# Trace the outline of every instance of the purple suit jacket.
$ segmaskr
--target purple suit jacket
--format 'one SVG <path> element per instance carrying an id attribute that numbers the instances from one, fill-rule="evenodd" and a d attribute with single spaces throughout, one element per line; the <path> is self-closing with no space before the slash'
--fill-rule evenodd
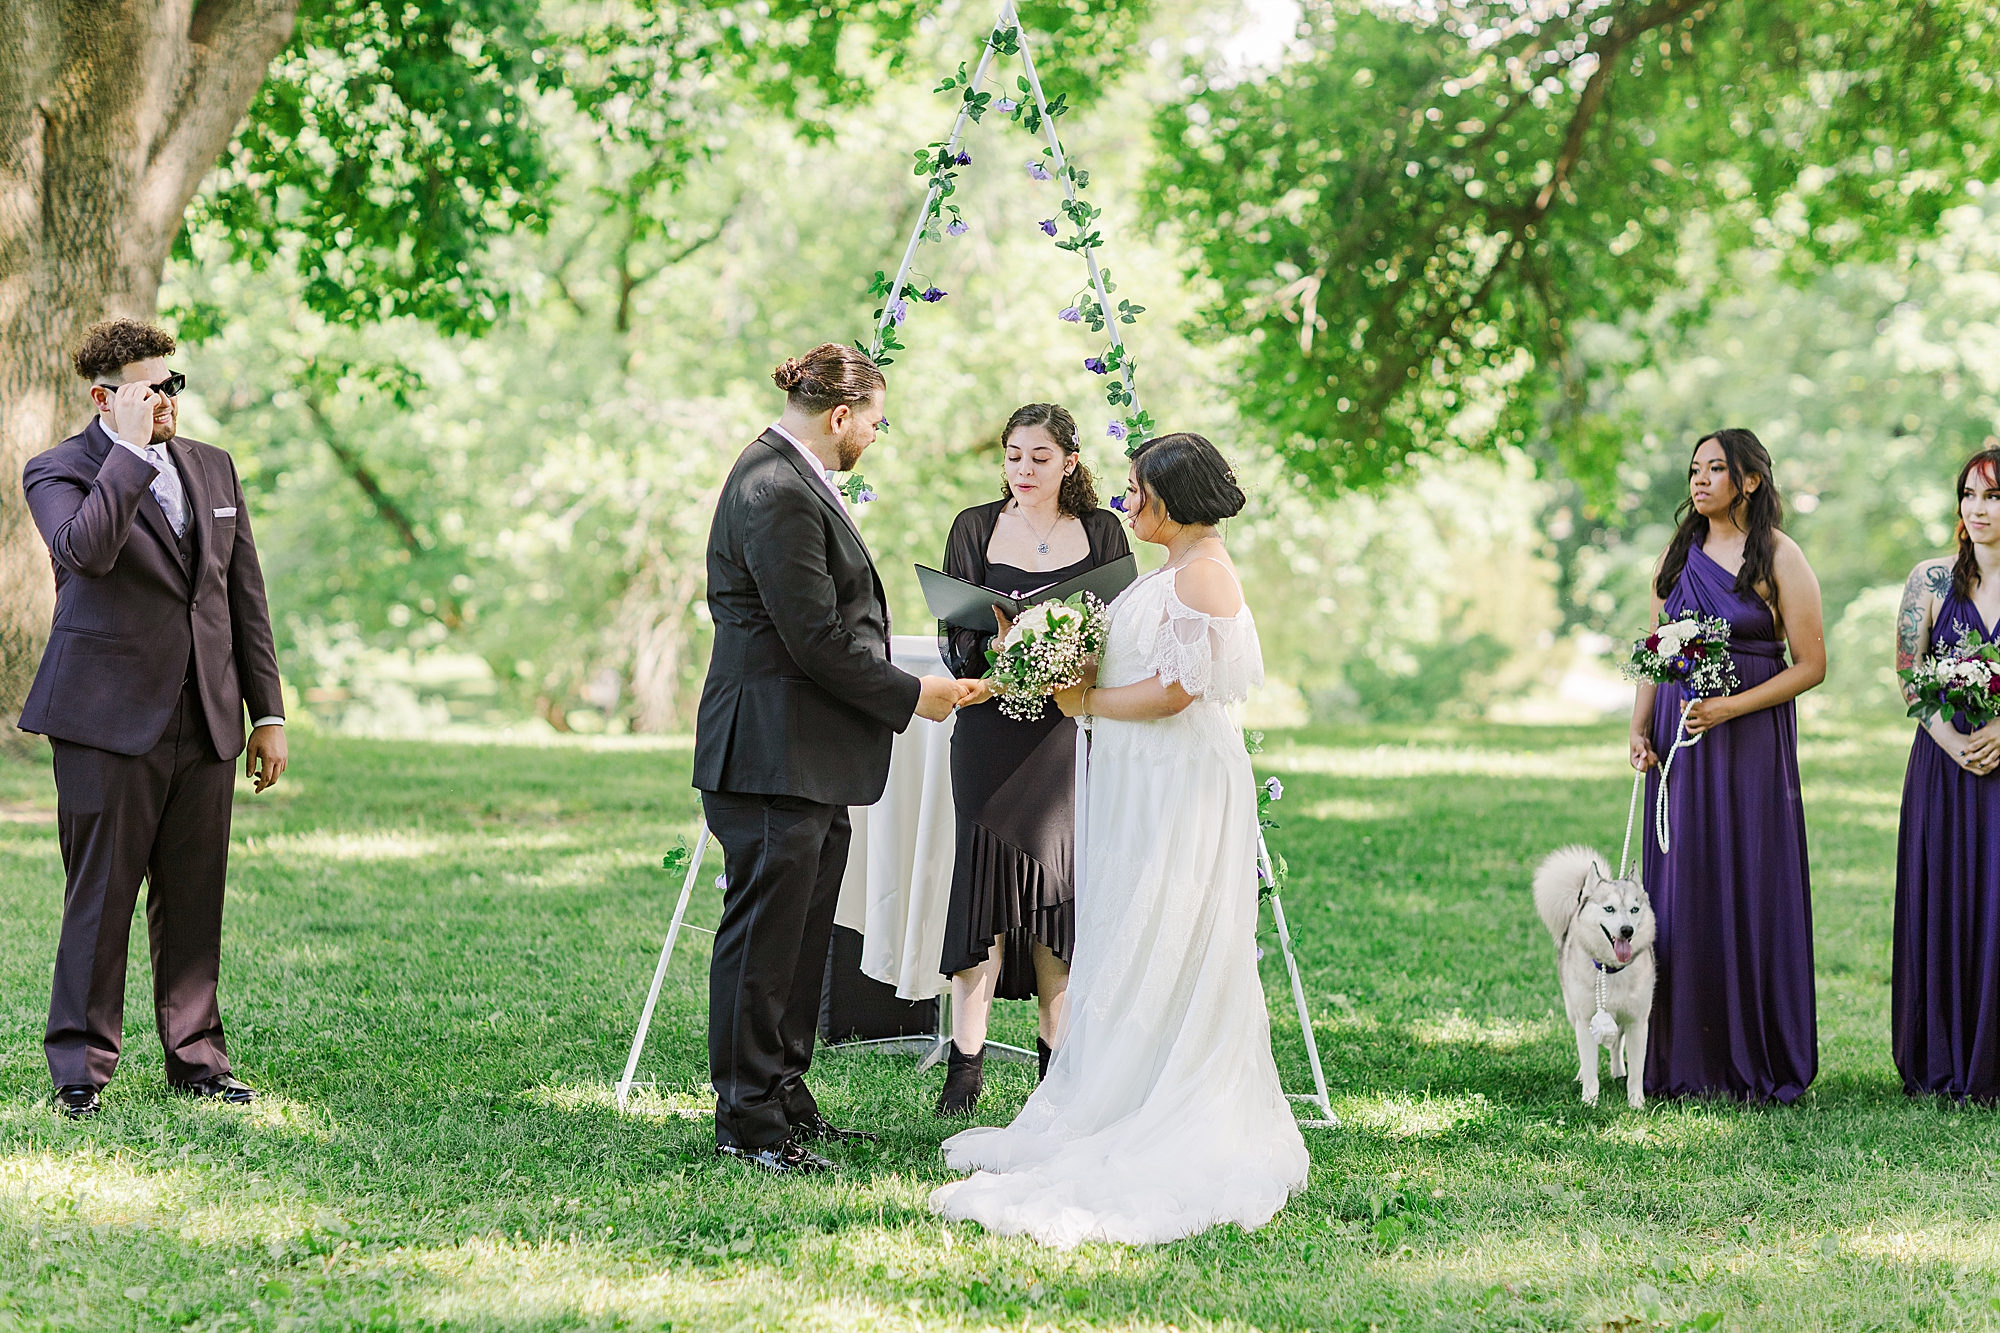
<path id="1" fill-rule="evenodd" d="M 158 743 L 171 717 L 192 657 L 204 715 L 219 759 L 233 760 L 245 747 L 245 706 L 250 717 L 282 716 L 284 709 L 265 591 L 240 482 L 229 453 L 200 442 L 175 438 L 166 447 L 183 480 L 192 546 L 192 577 L 181 561 L 172 528 L 149 490 L 156 470 L 122 447 L 94 419 L 83 432 L 28 460 L 22 478 L 29 508 L 52 555 L 57 595 L 51 636 L 19 721 L 22 730 L 121 754 L 142 755 Z"/>

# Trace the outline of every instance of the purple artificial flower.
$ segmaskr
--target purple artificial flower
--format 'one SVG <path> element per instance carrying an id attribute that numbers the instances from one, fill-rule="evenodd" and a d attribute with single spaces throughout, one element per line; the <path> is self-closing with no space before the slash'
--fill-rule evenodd
<path id="1" fill-rule="evenodd" d="M 1081 312 L 1074 306 L 1069 306 L 1059 312 L 1059 319 L 1073 323 L 1080 322 L 1082 318 Z"/>
<path id="2" fill-rule="evenodd" d="M 1120 421 L 1113 421 L 1107 425 L 1106 435 L 1116 440 L 1123 441 L 1127 439 L 1129 433 L 1125 424 Z"/>
<path id="3" fill-rule="evenodd" d="M 961 219 L 956 218 L 946 226 L 945 231 L 947 236 L 955 237 L 963 235 L 969 230 L 969 226 Z"/>
<path id="4" fill-rule="evenodd" d="M 1027 172 L 1031 178 L 1040 181 L 1049 181 L 1053 178 L 1041 161 L 1037 159 L 1031 159 L 1026 165 Z"/>
<path id="5" fill-rule="evenodd" d="M 1096 374 L 1103 375 L 1108 373 L 1108 369 L 1101 358 L 1093 356 L 1085 358 L 1083 364 L 1086 369 Z"/>
<path id="6" fill-rule="evenodd" d="M 956 155 L 953 160 L 956 164 L 961 166 L 970 165 L 972 161 L 971 156 L 968 151 L 961 149 Z"/>
<path id="7" fill-rule="evenodd" d="M 920 299 L 928 303 L 935 303 L 945 298 L 946 292 L 933 285 L 920 294 Z"/>
<path id="8" fill-rule="evenodd" d="M 1270 801 L 1275 802 L 1282 800 L 1284 790 L 1283 785 L 1279 778 L 1274 775 L 1266 779 L 1264 786 Z"/>
<path id="9" fill-rule="evenodd" d="M 897 298 L 889 303 L 888 312 L 894 325 L 899 326 L 904 323 L 908 313 L 906 301 L 901 298 Z"/>
<path id="10" fill-rule="evenodd" d="M 863 505 L 873 502 L 877 497 L 877 493 L 870 487 L 864 486 L 858 490 L 854 498 L 855 503 Z"/>
<path id="11" fill-rule="evenodd" d="M 1015 99 L 1002 97 L 994 103 L 994 108 L 999 112 L 1005 114 L 1013 112 L 1019 104 Z"/>
<path id="12" fill-rule="evenodd" d="M 1043 220 L 1039 225 L 1041 230 L 1047 235 L 1051 237 L 1057 235 L 1058 227 L 1056 221 L 1052 219 Z"/>
<path id="13" fill-rule="evenodd" d="M 1108 501 L 1110 508 L 1122 515 L 1128 514 L 1125 496 L 1121 494 L 1113 496 Z"/>

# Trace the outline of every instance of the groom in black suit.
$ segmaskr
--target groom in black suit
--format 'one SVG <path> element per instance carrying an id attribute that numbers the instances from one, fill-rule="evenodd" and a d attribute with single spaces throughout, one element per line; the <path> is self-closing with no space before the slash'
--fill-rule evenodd
<path id="1" fill-rule="evenodd" d="M 855 349 L 829 342 L 781 365 L 772 378 L 788 394 L 784 415 L 741 454 L 721 492 L 707 548 L 707 599 L 714 627 L 713 651 L 698 715 L 694 775 L 708 826 L 724 848 L 727 888 L 711 964 L 709 1033 L 718 1150 L 782 1175 L 824 1170 L 832 1164 L 806 1143 L 868 1136 L 835 1127 L 822 1115 L 805 1083 L 850 830 L 847 807 L 877 802 L 886 786 L 891 740 L 915 716 L 942 721 L 964 696 L 960 683 L 944 677 L 913 677 L 889 663 L 889 608 L 868 550 L 829 472 L 851 470 L 882 425 L 886 384 L 875 362 Z"/>

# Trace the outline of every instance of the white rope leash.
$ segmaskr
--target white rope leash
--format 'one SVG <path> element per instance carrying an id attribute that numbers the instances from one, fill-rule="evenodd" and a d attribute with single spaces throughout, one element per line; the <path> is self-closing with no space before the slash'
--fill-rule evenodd
<path id="1" fill-rule="evenodd" d="M 1632 835 L 1644 782 L 1644 771 L 1640 770 L 1635 772 L 1632 794 L 1628 806 L 1628 816 L 1618 875 L 1621 880 L 1626 877 L 1629 865 L 1629 854 L 1631 849 Z"/>
<path id="2" fill-rule="evenodd" d="M 1684 704 L 1681 718 L 1677 726 L 1675 743 L 1661 765 L 1661 779 L 1655 804 L 1654 821 L 1657 845 L 1663 854 L 1670 852 L 1669 809 L 1669 780 L 1674 758 L 1682 748 L 1697 744 L 1702 737 L 1685 733 L 1685 714 L 1689 704 Z"/>
<path id="3" fill-rule="evenodd" d="M 1677 727 L 1675 743 L 1662 763 L 1660 789 L 1656 797 L 1653 822 L 1657 842 L 1663 854 L 1670 852 L 1671 845 L 1668 814 L 1669 808 L 1669 778 L 1674 759 L 1680 750 L 1698 743 L 1702 737 L 1685 733 L 1685 704 L 1682 718 Z M 1618 878 L 1624 879 L 1631 865 L 1630 856 L 1633 829 L 1644 783 L 1644 774 L 1642 770 L 1635 773 L 1619 867 Z"/>

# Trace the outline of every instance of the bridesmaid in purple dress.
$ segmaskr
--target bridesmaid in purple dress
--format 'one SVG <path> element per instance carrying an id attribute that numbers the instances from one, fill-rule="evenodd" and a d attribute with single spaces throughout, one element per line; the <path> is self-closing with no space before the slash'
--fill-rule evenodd
<path id="1" fill-rule="evenodd" d="M 1802 551 L 1781 529 L 1782 507 L 1767 450 L 1748 430 L 1724 429 L 1699 440 L 1690 467 L 1690 494 L 1654 576 L 1654 614 L 1720 616 L 1730 621 L 1738 693 L 1688 702 L 1679 685 L 1639 686 L 1629 747 L 1634 768 L 1649 770 L 1642 872 L 1657 918 L 1657 985 L 1643 1082 L 1648 1097 L 1712 1097 L 1788 1103 L 1802 1095 L 1817 1073 L 1817 1040 L 1808 862 L 1797 760 L 1794 698 L 1823 681 L 1826 663 L 1819 587 Z M 1701 739 L 1681 749 L 1673 764 L 1668 824 L 1670 851 L 1662 854 L 1652 822 L 1660 759 L 1669 753 L 1685 710 L 1686 732 Z"/>
<path id="2" fill-rule="evenodd" d="M 2000 1100 L 2000 857 L 2000 781 L 1989 776 L 2000 763 L 2000 721 L 1969 732 L 1961 716 L 1933 718 L 1917 732 L 1906 774 L 1899 839 L 1892 984 L 1892 1049 L 1907 1093 L 1990 1103 Z M 2000 578 L 1986 577 L 2000 567 L 2000 449 L 1986 449 L 1972 457 L 1959 472 L 1958 555 L 1917 564 L 1906 583 L 1897 631 L 1897 667 L 1904 670 L 1969 628 L 1990 639 L 2000 615 Z"/>

